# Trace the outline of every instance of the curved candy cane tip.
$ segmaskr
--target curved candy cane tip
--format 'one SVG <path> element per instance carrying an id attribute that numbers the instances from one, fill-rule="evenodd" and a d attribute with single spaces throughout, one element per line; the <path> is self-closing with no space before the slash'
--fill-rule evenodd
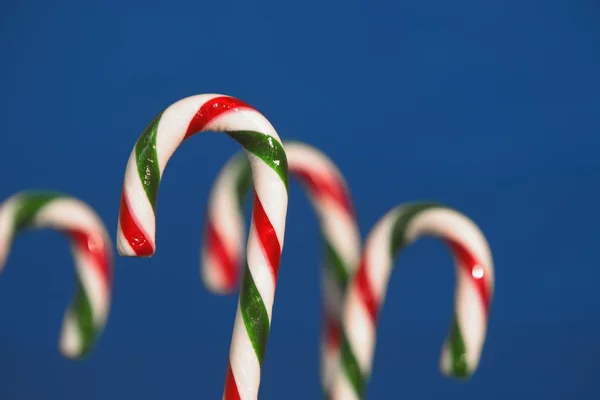
<path id="1" fill-rule="evenodd" d="M 59 343 L 60 352 L 67 357 L 75 360 L 81 358 L 88 353 L 84 351 L 84 347 L 78 331 L 78 326 L 74 316 L 68 312 L 64 319 L 62 331 Z"/>
<path id="2" fill-rule="evenodd" d="M 119 221 L 118 238 L 117 243 L 120 254 L 128 256 L 149 256 L 155 252 L 155 208 L 161 176 L 168 161 L 181 142 L 199 132 L 209 130 L 227 133 L 244 147 L 248 153 L 255 156 L 270 167 L 279 176 L 287 189 L 287 161 L 279 137 L 270 123 L 256 110 L 241 100 L 228 96 L 213 94 L 207 94 L 188 97 L 173 104 L 157 116 L 148 126 L 138 140 L 128 162 L 125 176 Z"/>
<path id="3" fill-rule="evenodd" d="M 343 355 L 339 358 L 340 366 L 336 371 L 336 383 L 334 387 L 334 398 L 341 398 L 339 393 L 344 393 L 345 398 L 362 399 L 364 389 L 370 375 L 375 344 L 377 318 L 385 297 L 395 254 L 423 236 L 433 236 L 446 242 L 454 257 L 457 280 L 455 295 L 455 312 L 450 332 L 444 343 L 440 360 L 440 366 L 443 373 L 450 376 L 465 379 L 473 374 L 478 364 L 486 334 L 489 310 L 493 291 L 493 265 L 487 241 L 475 223 L 456 210 L 434 203 L 410 203 L 392 209 L 382 217 L 368 235 L 361 265 L 352 282 L 349 294 L 346 298 L 343 319 Z M 352 388 L 352 395 L 346 396 L 348 388 Z"/>
<path id="4" fill-rule="evenodd" d="M 471 376 L 477 368 L 486 334 L 489 310 L 493 292 L 493 264 L 487 240 L 477 225 L 467 217 L 454 209 L 434 203 L 427 204 L 410 204 L 398 210 L 405 216 L 398 217 L 405 223 L 404 234 L 408 244 L 422 236 L 434 236 L 446 242 L 454 258 L 458 284 L 455 296 L 455 313 L 449 334 L 444 343 L 440 364 L 445 375 L 463 379 Z"/>
<path id="5" fill-rule="evenodd" d="M 161 178 L 168 161 L 182 142 L 196 133 L 204 131 L 224 132 L 243 146 L 252 167 L 254 190 L 251 233 L 248 240 L 247 268 L 240 292 L 240 297 L 230 355 L 231 370 L 241 399 L 252 399 L 257 397 L 260 380 L 261 365 L 269 329 L 276 282 L 284 236 L 287 205 L 288 168 L 286 155 L 277 132 L 265 117 L 246 103 L 228 96 L 212 94 L 188 97 L 173 104 L 158 115 L 148 126 L 137 142 L 130 156 L 125 173 L 119 219 L 117 241 L 120 253 L 126 255 L 151 255 L 155 250 L 155 213 L 157 197 Z"/>
<path id="6" fill-rule="evenodd" d="M 112 258 L 110 241 L 103 223 L 93 210 L 83 202 L 61 193 L 38 191 L 28 191 L 12 196 L 0 205 L 0 258 L 5 259 L 14 236 L 29 228 L 54 228 L 69 237 L 77 273 L 78 290 L 66 314 L 59 346 L 64 355 L 70 358 L 80 358 L 92 349 L 96 337 L 104 327 L 109 309 L 112 280 Z"/>

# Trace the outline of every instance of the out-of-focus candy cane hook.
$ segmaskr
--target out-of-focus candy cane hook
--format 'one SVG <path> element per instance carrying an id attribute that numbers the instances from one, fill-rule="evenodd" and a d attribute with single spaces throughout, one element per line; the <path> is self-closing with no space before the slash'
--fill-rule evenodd
<path id="1" fill-rule="evenodd" d="M 85 356 L 91 349 L 106 323 L 110 307 L 112 287 L 112 246 L 104 224 L 94 211 L 87 205 L 79 200 L 59 193 L 40 191 L 25 191 L 10 197 L 0 205 L 0 271 L 4 268 L 14 237 L 27 229 L 53 228 L 65 234 L 70 240 L 77 276 L 77 291 L 65 314 L 60 342 L 60 349 L 65 356 L 75 359 Z"/>
<path id="2" fill-rule="evenodd" d="M 478 365 L 486 334 L 489 310 L 494 288 L 494 272 L 491 253 L 484 235 L 470 219 L 453 209 L 432 203 L 414 203 L 400 206 L 393 209 L 380 219 L 366 239 L 363 256 L 358 270 L 347 293 L 342 318 L 342 340 L 340 362 L 333 385 L 332 400 L 345 400 L 362 399 L 371 371 L 375 346 L 377 318 L 385 297 L 388 283 L 396 253 L 422 236 L 438 237 L 447 243 L 454 257 L 456 269 L 455 312 L 450 332 L 443 346 L 440 364 L 443 373 L 455 377 L 465 378 L 471 375 Z"/>

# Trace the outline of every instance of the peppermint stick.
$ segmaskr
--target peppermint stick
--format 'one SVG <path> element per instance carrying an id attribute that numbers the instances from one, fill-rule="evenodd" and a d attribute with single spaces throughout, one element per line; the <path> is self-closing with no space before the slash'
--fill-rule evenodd
<path id="1" fill-rule="evenodd" d="M 168 161 L 180 144 L 186 139 L 201 131 L 224 132 L 242 145 L 251 165 L 254 183 L 254 197 L 251 226 L 247 250 L 247 266 L 240 294 L 231 346 L 223 399 L 257 399 L 259 388 L 261 367 L 269 331 L 278 269 L 283 245 L 288 196 L 288 171 L 286 155 L 276 131 L 265 117 L 249 105 L 235 98 L 213 94 L 204 94 L 186 98 L 173 104 L 156 117 L 138 140 L 127 165 L 122 193 L 117 242 L 119 253 L 126 256 L 151 256 L 155 250 L 155 207 L 160 179 Z"/>
<path id="2" fill-rule="evenodd" d="M 29 229 L 53 228 L 65 234 L 70 240 L 72 253 L 75 261 L 77 280 L 77 291 L 65 314 L 60 341 L 60 350 L 66 356 L 73 359 L 82 358 L 89 353 L 106 323 L 110 306 L 112 286 L 112 253 L 111 244 L 105 226 L 93 210 L 83 202 L 63 194 L 51 192 L 25 191 L 12 196 L 0 204 L 0 271 L 2 271 L 9 254 L 10 248 L 15 236 Z"/>
<path id="3" fill-rule="evenodd" d="M 290 176 L 298 179 L 305 188 L 320 223 L 326 250 L 326 258 L 322 275 L 322 290 L 324 318 L 321 341 L 321 374 L 323 389 L 328 392 L 332 371 L 338 361 L 339 335 L 339 320 L 343 297 L 349 278 L 354 274 L 360 255 L 360 236 L 350 194 L 345 179 L 333 162 L 324 153 L 309 145 L 298 142 L 283 141 L 287 156 Z M 243 202 L 251 181 L 250 169 L 247 161 L 243 155 L 236 155 L 226 163 L 215 181 L 209 198 L 206 226 L 202 243 L 201 264 L 202 278 L 209 290 L 217 294 L 229 293 L 235 290 L 239 279 L 239 262 L 242 258 L 244 234 Z"/>
<path id="4" fill-rule="evenodd" d="M 341 368 L 336 371 L 332 391 L 334 400 L 362 399 L 371 370 L 375 346 L 377 318 L 384 300 L 395 254 L 422 236 L 434 236 L 446 242 L 454 257 L 457 279 L 455 294 L 455 308 L 452 326 L 443 346 L 439 367 L 445 375 L 463 378 L 469 377 L 477 367 L 485 338 L 490 305 L 494 288 L 494 273 L 491 254 L 485 237 L 472 221 L 457 211 L 440 205 L 425 203 L 413 203 L 396 207 L 379 220 L 367 238 L 359 268 L 349 287 L 342 318 Z"/>

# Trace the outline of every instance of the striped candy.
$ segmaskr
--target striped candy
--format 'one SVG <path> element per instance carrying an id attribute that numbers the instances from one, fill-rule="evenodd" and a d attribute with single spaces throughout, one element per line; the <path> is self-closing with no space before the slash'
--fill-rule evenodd
<path id="1" fill-rule="evenodd" d="M 424 235 L 437 237 L 446 242 L 454 256 L 457 278 L 455 297 L 455 311 L 452 326 L 443 347 L 440 363 L 441 371 L 447 375 L 464 378 L 469 377 L 477 367 L 485 338 L 489 311 L 494 285 L 494 274 L 491 255 L 486 239 L 476 225 L 469 218 L 454 210 L 440 205 L 425 203 L 413 203 L 394 208 L 377 223 L 367 238 L 359 268 L 350 285 L 342 318 L 341 368 L 337 371 L 332 390 L 334 400 L 362 399 L 371 370 L 376 338 L 376 323 L 386 292 L 395 253 Z"/>
<path id="2" fill-rule="evenodd" d="M 74 299 L 69 306 L 64 317 L 60 345 L 61 352 L 66 356 L 73 359 L 81 358 L 88 354 L 106 323 L 110 306 L 112 286 L 112 252 L 110 240 L 103 223 L 93 210 L 81 201 L 60 193 L 26 191 L 12 196 L 0 205 L 0 271 L 4 268 L 14 237 L 26 230 L 31 229 L 54 228 L 69 237 L 73 256 L 75 261 L 77 277 L 77 290 Z"/>
<path id="3" fill-rule="evenodd" d="M 321 369 L 323 389 L 327 392 L 332 372 L 337 362 L 339 343 L 339 318 L 343 294 L 346 288 L 349 277 L 353 275 L 360 256 L 360 235 L 350 196 L 345 179 L 332 161 L 324 154 L 312 146 L 298 142 L 285 141 L 284 146 L 287 155 L 290 175 L 297 178 L 304 186 L 319 220 L 325 244 L 326 258 L 323 273 L 322 291 L 324 312 L 324 324 L 322 332 Z M 209 290 L 216 293 L 229 293 L 235 290 L 239 279 L 239 262 L 242 258 L 244 235 L 243 201 L 251 181 L 250 169 L 245 157 L 238 155 L 230 159 L 219 174 L 212 188 L 208 204 L 207 221 L 202 243 L 201 264 L 202 277 Z"/>
<path id="4" fill-rule="evenodd" d="M 261 367 L 269 331 L 277 276 L 283 243 L 288 196 L 288 169 L 286 155 L 276 131 L 265 117 L 246 103 L 231 97 L 213 94 L 206 94 L 189 97 L 174 103 L 155 118 L 138 140 L 127 165 L 122 193 L 117 242 L 119 253 L 126 256 L 151 256 L 155 250 L 155 209 L 159 183 L 166 164 L 181 142 L 199 132 L 206 131 L 225 132 L 244 147 L 253 171 L 254 183 L 254 197 L 250 235 L 248 241 L 246 271 L 240 294 L 231 347 L 223 399 L 256 399 L 258 395 Z"/>

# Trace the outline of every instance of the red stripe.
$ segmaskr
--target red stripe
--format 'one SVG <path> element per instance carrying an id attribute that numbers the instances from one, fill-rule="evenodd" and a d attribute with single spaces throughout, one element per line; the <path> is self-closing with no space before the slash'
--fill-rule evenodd
<path id="1" fill-rule="evenodd" d="M 235 379 L 233 375 L 230 363 L 228 363 L 228 367 L 227 369 L 225 385 L 224 394 L 224 400 L 240 400 L 240 396 Z"/>
<path id="2" fill-rule="evenodd" d="M 327 347 L 331 349 L 335 349 L 339 348 L 341 336 L 340 326 L 336 320 L 329 315 L 326 314 L 324 324 L 325 334 L 326 344 L 327 342 Z"/>
<path id="3" fill-rule="evenodd" d="M 352 203 L 348 191 L 340 181 L 336 179 L 330 179 L 320 174 L 314 173 L 312 170 L 293 167 L 290 166 L 289 173 L 299 178 L 304 184 L 308 186 L 311 192 L 317 197 L 324 198 L 328 198 L 339 205 L 350 214 L 354 214 Z"/>
<path id="4" fill-rule="evenodd" d="M 216 97 L 202 105 L 192 120 L 189 125 L 184 140 L 203 130 L 210 122 L 210 121 L 224 113 L 231 111 L 234 111 L 242 109 L 254 109 L 253 107 L 238 99 L 221 95 L 220 97 Z"/>
<path id="5" fill-rule="evenodd" d="M 265 212 L 261 202 L 255 191 L 254 190 L 253 213 L 253 220 L 260 243 L 264 253 L 269 262 L 273 275 L 274 282 L 277 280 L 281 254 L 281 247 L 273 227 L 268 217 Z"/>
<path id="6" fill-rule="evenodd" d="M 456 242 L 448 240 L 447 242 L 458 262 L 477 290 L 484 306 L 485 313 L 489 312 L 490 302 L 490 295 L 488 285 L 489 277 L 485 275 L 485 270 L 473 255 L 473 254 L 460 244 Z M 478 276 L 478 272 L 480 275 L 482 270 L 484 272 L 482 276 Z"/>
<path id="7" fill-rule="evenodd" d="M 238 281 L 238 264 L 235 255 L 229 255 L 222 238 L 219 234 L 212 220 L 208 220 L 207 227 L 206 244 L 208 253 L 218 262 L 218 266 L 222 273 L 225 280 L 226 290 L 233 290 Z"/>
<path id="8" fill-rule="evenodd" d="M 375 324 L 377 320 L 378 314 L 378 304 L 376 300 L 375 295 L 373 291 L 367 275 L 367 269 L 366 264 L 364 256 L 361 260 L 360 265 L 355 277 L 355 286 L 362 301 L 370 317 L 373 324 Z"/>
<path id="9" fill-rule="evenodd" d="M 106 289 L 110 289 L 110 284 L 112 280 L 112 273 L 110 251 L 111 251 L 110 246 L 100 234 L 79 230 L 67 230 L 66 233 L 71 239 L 75 247 L 81 252 L 86 254 L 92 259 L 94 268 L 98 274 L 102 279 Z"/>
<path id="10" fill-rule="evenodd" d="M 150 256 L 154 254 L 155 249 L 145 233 L 144 233 L 135 220 L 129 206 L 125 193 L 125 189 L 123 188 L 121 197 L 119 218 L 120 226 L 123 235 L 137 256 Z"/>

